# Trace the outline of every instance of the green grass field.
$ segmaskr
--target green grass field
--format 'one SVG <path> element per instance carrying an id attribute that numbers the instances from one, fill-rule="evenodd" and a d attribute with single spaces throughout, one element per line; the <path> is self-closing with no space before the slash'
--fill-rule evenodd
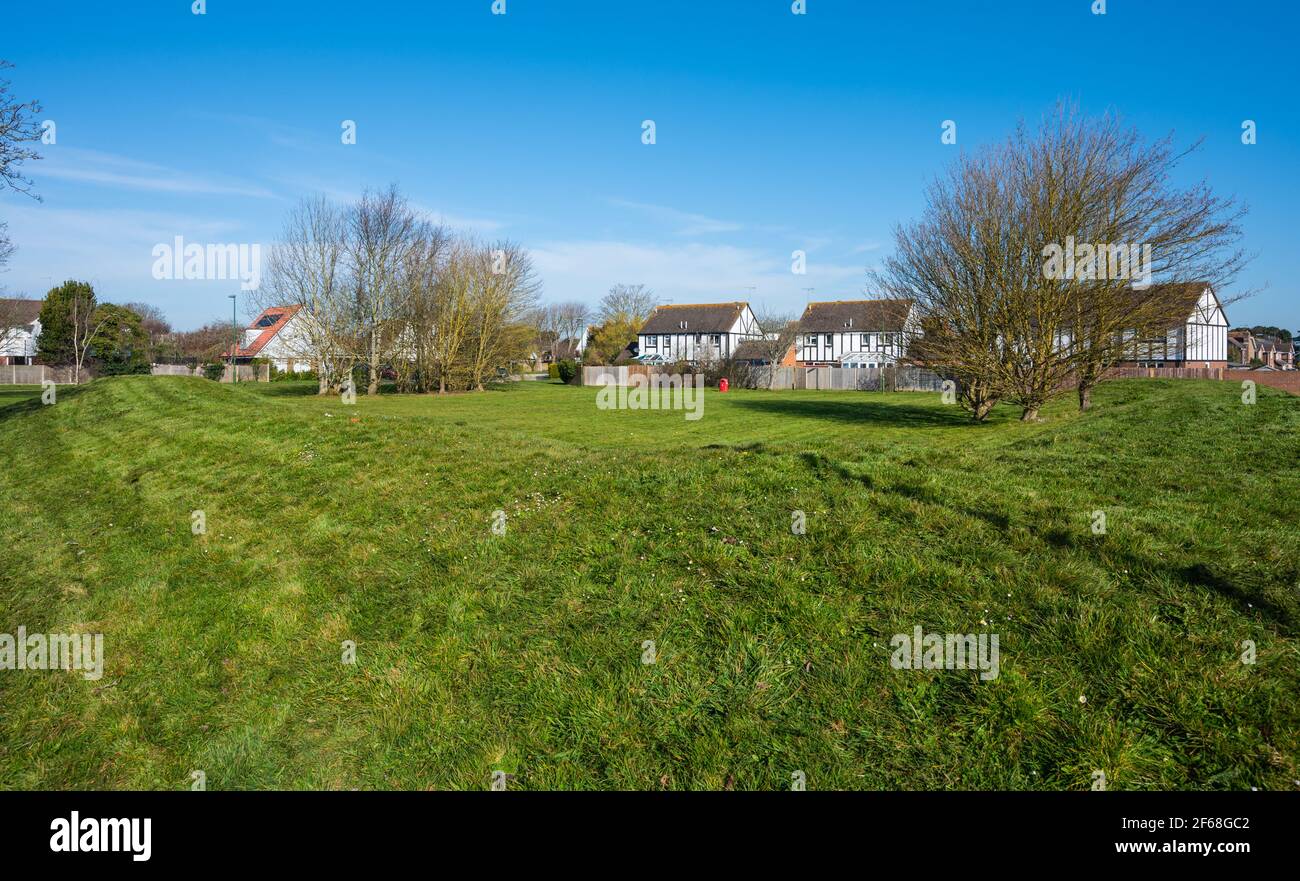
<path id="1" fill-rule="evenodd" d="M 1232 383 L 1133 381 L 1103 385 L 1089 414 L 1057 401 L 1041 424 L 1021 425 L 1010 407 L 978 426 L 931 394 L 709 392 L 699 422 L 672 411 L 598 411 L 593 390 L 527 382 L 476 395 L 317 399 L 303 383 L 232 387 L 186 378 L 125 377 L 60 390 L 56 405 L 41 406 L 37 390 L 0 387 L 0 632 L 103 632 L 106 669 L 98 682 L 69 671 L 0 671 L 0 788 L 188 788 L 192 769 L 205 771 L 208 788 L 485 788 L 499 769 L 513 788 L 781 789 L 801 770 L 810 789 L 942 788 L 1089 789 L 1098 770 L 1112 789 L 1297 789 L 1300 771 L 1300 399 L 1262 388 L 1251 407 Z M 1000 634 L 1001 676 L 982 682 L 974 671 L 892 669 L 889 639 L 920 624 L 928 632 Z M 791 533 L 794 510 L 806 512 L 807 534 Z M 356 641 L 356 664 L 341 662 L 343 640 Z M 1257 663 L 1241 662 L 1243 640 L 1256 642 Z M 191 533 L 194 510 L 206 513 L 206 535 Z M 494 510 L 507 512 L 505 535 L 492 533 Z M 1096 510 L 1106 512 L 1106 535 L 1091 531 Z M 644 640 L 655 641 L 656 663 L 642 663 Z"/>

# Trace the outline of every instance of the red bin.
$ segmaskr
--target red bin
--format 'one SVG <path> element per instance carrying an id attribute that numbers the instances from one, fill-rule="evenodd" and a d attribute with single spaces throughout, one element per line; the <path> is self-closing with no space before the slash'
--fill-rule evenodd
<path id="1" fill-rule="evenodd" d="M 720 379 L 718 388 L 720 392 L 727 392 L 729 387 L 728 379 L 724 378 Z"/>

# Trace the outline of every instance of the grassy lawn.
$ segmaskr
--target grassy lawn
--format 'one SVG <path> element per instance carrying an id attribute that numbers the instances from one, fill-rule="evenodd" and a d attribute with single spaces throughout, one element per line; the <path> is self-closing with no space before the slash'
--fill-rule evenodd
<path id="1" fill-rule="evenodd" d="M 70 672 L 0 672 L 0 787 L 186 789 L 191 770 L 204 770 L 209 788 L 486 788 L 496 769 L 511 774 L 510 788 L 781 789 L 801 769 L 810 788 L 1089 788 L 1100 769 L 1112 789 L 1296 789 L 1300 772 L 1300 399 L 1264 388 L 1248 407 L 1233 383 L 1134 381 L 1106 384 L 1083 417 L 1067 399 L 1047 408 L 1043 424 L 1020 425 L 1010 407 L 979 427 L 931 394 L 709 392 L 701 421 L 687 422 L 681 412 L 597 410 L 593 390 L 530 382 L 476 395 L 362 398 L 351 408 L 297 383 L 229 387 L 194 378 L 129 377 L 60 389 L 56 406 L 39 405 L 39 389 L 0 387 L 0 632 L 103 632 L 106 670 L 98 682 Z M 974 671 L 893 670 L 889 639 L 920 624 L 928 632 L 1000 634 L 1001 676 L 982 682 Z M 1257 643 L 1257 664 L 1241 663 L 1242 640 Z M 807 534 L 791 534 L 792 511 L 806 512 Z M 191 534 L 193 510 L 206 513 L 207 534 Z M 342 641 L 356 641 L 356 664 L 341 663 Z M 508 513 L 505 535 L 491 531 L 495 509 Z M 1106 512 L 1106 535 L 1091 531 L 1095 510 Z M 642 663 L 644 640 L 655 641 L 657 662 Z"/>

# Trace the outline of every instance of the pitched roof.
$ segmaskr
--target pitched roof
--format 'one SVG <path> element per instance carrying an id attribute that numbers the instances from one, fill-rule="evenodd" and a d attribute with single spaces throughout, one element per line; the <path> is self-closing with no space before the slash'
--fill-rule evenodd
<path id="1" fill-rule="evenodd" d="M 1167 329 L 1180 327 L 1191 317 L 1204 291 L 1212 286 L 1208 281 L 1185 281 L 1153 284 L 1143 289 L 1129 288 L 1136 309 L 1140 305 L 1143 312 L 1150 314 L 1154 312 L 1156 316 L 1153 320 L 1153 325 L 1168 322 Z"/>
<path id="2" fill-rule="evenodd" d="M 737 361 L 753 361 L 767 363 L 771 360 L 770 348 L 763 340 L 744 340 L 735 347 L 732 358 Z"/>
<path id="3" fill-rule="evenodd" d="M 43 301 L 34 299 L 24 299 L 0 298 L 0 316 L 13 320 L 17 326 L 25 326 L 33 324 L 39 317 Z"/>
<path id="4" fill-rule="evenodd" d="M 816 302 L 808 304 L 799 323 L 799 332 L 902 332 L 913 302 L 903 299 L 865 300 Z"/>
<path id="5" fill-rule="evenodd" d="M 261 331 L 250 345 L 238 347 L 235 357 L 254 357 L 285 327 L 289 320 L 301 307 L 297 305 L 268 307 L 254 319 L 247 329 Z M 229 350 L 222 353 L 222 357 L 229 357 Z"/>
<path id="6" fill-rule="evenodd" d="M 730 331 L 748 303 L 739 301 L 719 304 L 662 305 L 655 308 L 639 333 L 663 334 L 682 333 L 722 333 Z M 681 322 L 687 322 L 683 328 Z"/>

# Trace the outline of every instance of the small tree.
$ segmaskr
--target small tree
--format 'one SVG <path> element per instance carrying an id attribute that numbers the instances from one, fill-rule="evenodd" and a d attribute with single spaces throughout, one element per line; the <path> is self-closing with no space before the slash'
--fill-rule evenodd
<path id="1" fill-rule="evenodd" d="M 149 349 L 149 337 L 138 314 L 124 307 L 105 303 L 97 308 L 92 320 L 99 326 L 93 340 L 93 355 L 101 375 L 149 374 L 150 370 Z"/>
<path id="2" fill-rule="evenodd" d="M 797 338 L 799 323 L 797 317 L 791 313 L 765 309 L 755 316 L 762 335 L 758 340 L 751 341 L 752 347 L 756 348 L 764 359 L 768 362 L 767 379 L 769 390 L 775 386 L 778 368 Z"/>
<path id="3" fill-rule="evenodd" d="M 104 316 L 96 317 L 96 297 L 92 286 L 86 282 L 69 280 L 48 293 L 42 306 L 40 317 L 42 331 L 38 339 L 38 356 L 43 363 L 58 366 L 73 366 L 75 382 L 80 382 L 80 375 Z"/>

